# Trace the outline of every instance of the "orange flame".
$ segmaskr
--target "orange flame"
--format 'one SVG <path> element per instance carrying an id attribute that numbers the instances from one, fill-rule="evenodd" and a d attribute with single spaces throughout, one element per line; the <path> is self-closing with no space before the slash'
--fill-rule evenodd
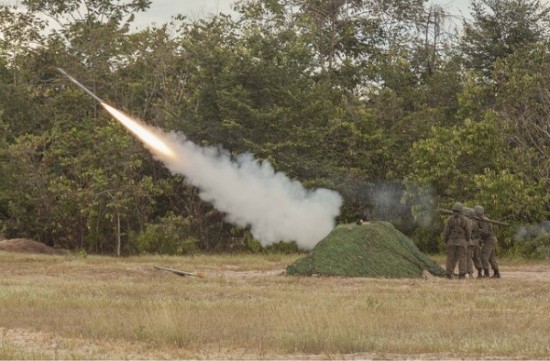
<path id="1" fill-rule="evenodd" d="M 175 158 L 175 151 L 157 134 L 146 126 L 122 112 L 112 107 L 105 103 L 101 103 L 104 108 L 117 120 L 137 137 L 151 149 L 155 152 L 170 158 Z"/>

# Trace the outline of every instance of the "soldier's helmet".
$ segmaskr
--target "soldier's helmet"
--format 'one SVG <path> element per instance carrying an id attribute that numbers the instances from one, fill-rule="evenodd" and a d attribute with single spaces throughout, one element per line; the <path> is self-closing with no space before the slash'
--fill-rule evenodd
<path id="1" fill-rule="evenodd" d="M 463 210 L 464 214 L 469 217 L 474 215 L 474 210 L 472 208 L 468 207 L 464 207 Z"/>
<path id="2" fill-rule="evenodd" d="M 455 212 L 457 212 L 462 213 L 463 209 L 463 204 L 459 202 L 456 202 L 452 207 L 452 211 Z"/>
<path id="3" fill-rule="evenodd" d="M 484 209 L 481 205 L 477 205 L 474 207 L 474 211 L 476 215 L 483 215 L 484 213 Z"/>

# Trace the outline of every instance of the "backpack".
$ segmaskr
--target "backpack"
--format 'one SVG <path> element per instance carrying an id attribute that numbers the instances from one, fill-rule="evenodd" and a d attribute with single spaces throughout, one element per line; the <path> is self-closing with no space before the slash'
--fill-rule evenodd
<path id="1" fill-rule="evenodd" d="M 449 231 L 450 231 L 449 235 L 449 239 L 456 240 L 462 239 L 465 238 L 466 234 L 465 233 L 464 220 L 461 215 L 454 215 L 449 219 L 448 223 Z"/>

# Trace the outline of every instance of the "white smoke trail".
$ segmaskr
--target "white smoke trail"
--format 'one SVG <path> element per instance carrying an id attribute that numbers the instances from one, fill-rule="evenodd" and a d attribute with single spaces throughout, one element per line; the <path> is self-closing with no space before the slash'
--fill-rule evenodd
<path id="1" fill-rule="evenodd" d="M 295 241 L 300 249 L 311 249 L 333 229 L 343 201 L 337 192 L 326 189 L 306 190 L 299 182 L 289 179 L 284 173 L 276 172 L 268 161 L 256 161 L 251 154 L 243 154 L 233 161 L 228 154 L 213 147 L 202 148 L 189 141 L 181 134 L 167 133 L 147 126 L 131 118 L 106 104 L 102 103 L 106 110 L 137 136 L 147 147 L 157 159 L 164 163 L 171 172 L 185 176 L 189 183 L 199 188 L 201 199 L 211 203 L 217 209 L 225 213 L 227 222 L 244 227 L 249 226 L 254 237 L 265 246 L 281 241 Z"/>

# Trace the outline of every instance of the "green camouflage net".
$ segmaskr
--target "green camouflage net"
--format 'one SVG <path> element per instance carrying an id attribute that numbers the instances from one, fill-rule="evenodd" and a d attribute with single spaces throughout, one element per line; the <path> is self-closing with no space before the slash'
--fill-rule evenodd
<path id="1" fill-rule="evenodd" d="M 444 276 L 444 270 L 435 262 L 421 252 L 410 239 L 393 227 L 392 223 L 384 222 L 369 222 L 360 225 L 352 224 L 339 225 L 325 238 L 316 245 L 310 254 L 287 267 L 286 274 L 291 275 L 323 275 L 353 277 L 421 278 L 424 269 L 436 276 Z"/>

